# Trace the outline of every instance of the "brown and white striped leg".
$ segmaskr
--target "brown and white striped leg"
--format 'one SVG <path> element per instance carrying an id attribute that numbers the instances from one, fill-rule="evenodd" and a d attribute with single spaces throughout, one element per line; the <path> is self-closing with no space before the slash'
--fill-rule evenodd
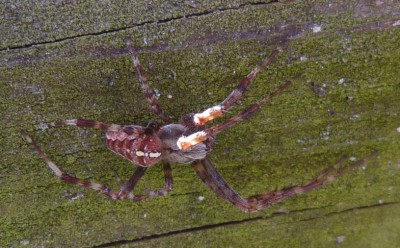
<path id="1" fill-rule="evenodd" d="M 171 168 L 168 163 L 164 163 L 165 187 L 157 190 L 148 192 L 147 194 L 139 195 L 135 195 L 131 193 L 137 183 L 144 174 L 147 168 L 143 167 L 137 167 L 137 168 L 127 183 L 122 186 L 119 192 L 112 191 L 110 188 L 104 185 L 92 182 L 88 180 L 82 179 L 77 178 L 71 175 L 64 172 L 46 155 L 32 138 L 24 131 L 22 131 L 22 136 L 28 143 L 32 145 L 35 150 L 46 163 L 58 178 L 72 184 L 77 184 L 81 186 L 91 188 L 102 193 L 112 199 L 117 200 L 121 200 L 126 198 L 130 199 L 134 201 L 140 201 L 152 197 L 165 195 L 172 190 L 172 186 L 173 182 Z M 120 184 L 124 182 L 117 176 L 117 179 Z"/>
<path id="2" fill-rule="evenodd" d="M 177 144 L 180 149 L 185 150 L 191 146 L 197 144 L 206 140 L 211 136 L 215 135 L 236 124 L 248 118 L 257 111 L 264 105 L 270 101 L 274 97 L 281 93 L 284 90 L 289 87 L 293 80 L 297 78 L 297 76 L 291 80 L 286 81 L 286 83 L 280 87 L 275 91 L 263 99 L 256 103 L 255 103 L 245 110 L 239 114 L 229 119 L 224 122 L 201 131 L 192 134 L 188 136 L 183 136 L 178 139 Z"/>
<path id="3" fill-rule="evenodd" d="M 146 99 L 148 103 L 151 110 L 158 116 L 167 124 L 172 123 L 172 119 L 166 114 L 158 103 L 158 101 L 154 94 L 151 90 L 148 83 L 142 67 L 139 60 L 137 55 L 131 45 L 129 41 L 127 39 L 127 47 L 133 63 L 135 67 L 142 91 L 145 93 Z"/>
<path id="4" fill-rule="evenodd" d="M 337 173 L 331 174 L 330 173 L 344 163 L 345 159 L 343 158 L 336 164 L 321 172 L 317 178 L 302 186 L 295 186 L 260 194 L 246 198 L 243 198 L 230 187 L 219 173 L 215 170 L 214 166 L 208 158 L 191 163 L 193 168 L 202 180 L 215 194 L 236 206 L 241 210 L 245 212 L 252 212 L 264 209 L 289 197 L 316 189 L 333 181 L 350 170 L 364 165 L 366 161 L 376 154 L 374 153 L 340 170 Z"/>
<path id="5" fill-rule="evenodd" d="M 226 111 L 236 104 L 241 98 L 247 89 L 250 83 L 258 74 L 261 71 L 270 63 L 277 57 L 278 53 L 283 50 L 279 47 L 273 51 L 271 55 L 265 59 L 244 78 L 230 94 L 229 96 L 218 105 L 212 107 L 208 109 L 201 113 L 196 113 L 193 117 L 193 123 L 199 126 L 203 126 L 208 122 L 222 115 Z"/>
<path id="6" fill-rule="evenodd" d="M 88 180 L 80 179 L 70 175 L 64 172 L 52 161 L 50 159 L 41 149 L 33 139 L 29 136 L 27 134 L 25 131 L 22 131 L 22 136 L 28 143 L 32 145 L 35 150 L 39 155 L 46 163 L 54 173 L 56 176 L 65 181 L 73 184 L 77 184 L 82 186 L 85 187 L 91 188 L 100 192 L 113 199 L 117 199 L 118 195 L 118 193 L 112 191 L 111 189 L 104 185 L 92 182 Z"/>
<path id="7" fill-rule="evenodd" d="M 115 124 L 107 124 L 102 122 L 90 120 L 82 119 L 70 119 L 66 120 L 62 120 L 48 123 L 44 124 L 45 128 L 55 127 L 68 126 L 86 127 L 104 130 L 120 130 L 123 126 Z"/>
<path id="8" fill-rule="evenodd" d="M 128 134 L 131 134 L 135 132 L 140 132 L 143 128 L 139 126 L 129 125 L 107 124 L 102 122 L 90 120 L 82 119 L 70 119 L 66 120 L 62 120 L 43 124 L 41 125 L 45 128 L 68 126 L 86 127 L 115 132 L 122 131 Z"/>

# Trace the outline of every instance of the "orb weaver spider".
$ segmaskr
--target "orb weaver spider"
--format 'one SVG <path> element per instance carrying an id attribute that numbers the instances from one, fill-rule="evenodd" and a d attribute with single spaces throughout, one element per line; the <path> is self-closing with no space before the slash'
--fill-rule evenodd
<path id="1" fill-rule="evenodd" d="M 289 86 L 296 77 L 287 81 L 275 91 L 259 101 L 253 104 L 242 112 L 219 124 L 209 127 L 205 127 L 206 123 L 220 116 L 234 106 L 242 97 L 253 79 L 270 63 L 275 59 L 281 50 L 279 47 L 268 57 L 252 70 L 221 103 L 198 113 L 191 113 L 182 117 L 178 123 L 173 123 L 172 119 L 164 112 L 150 88 L 137 55 L 129 42 L 127 42 L 128 50 L 136 70 L 140 85 L 146 97 L 147 102 L 151 110 L 162 120 L 162 124 L 152 123 L 146 126 L 109 124 L 97 121 L 82 119 L 74 119 L 64 120 L 48 123 L 46 127 L 74 126 L 100 129 L 106 131 L 106 145 L 113 152 L 127 159 L 137 166 L 133 174 L 126 183 L 116 175 L 115 175 L 122 188 L 117 192 L 112 190 L 107 186 L 84 179 L 80 179 L 62 171 L 42 150 L 34 140 L 23 130 L 22 134 L 24 139 L 33 146 L 35 150 L 47 164 L 57 177 L 69 183 L 76 184 L 99 191 L 110 198 L 116 200 L 128 199 L 136 202 L 152 197 L 165 195 L 172 190 L 173 186 L 171 163 L 190 164 L 200 178 L 215 194 L 234 205 L 244 212 L 252 212 L 261 210 L 273 204 L 295 195 L 313 190 L 331 182 L 348 171 L 365 163 L 369 157 L 364 158 L 332 174 L 346 159 L 344 157 L 337 163 L 321 172 L 315 179 L 303 185 L 289 187 L 244 198 L 231 188 L 217 171 L 211 161 L 207 156 L 214 146 L 215 138 L 217 134 L 248 118 Z M 164 188 L 150 191 L 144 194 L 137 195 L 132 193 L 137 183 L 148 168 L 161 162 L 164 170 L 165 184 Z"/>

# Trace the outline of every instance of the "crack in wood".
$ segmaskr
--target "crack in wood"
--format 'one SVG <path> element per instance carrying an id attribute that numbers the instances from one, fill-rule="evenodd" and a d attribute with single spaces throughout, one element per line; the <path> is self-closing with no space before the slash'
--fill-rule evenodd
<path id="1" fill-rule="evenodd" d="M 238 220 L 206 225 L 173 231 L 168 232 L 159 234 L 155 234 L 135 239 L 127 240 L 119 240 L 106 243 L 92 247 L 100 248 L 107 247 L 112 247 L 120 245 L 129 244 L 148 241 L 151 240 L 163 238 L 176 235 L 190 233 L 204 230 L 208 230 L 226 226 L 240 225 L 245 223 L 271 219 L 278 216 L 306 212 L 314 209 L 309 208 L 305 209 L 301 209 L 293 211 L 287 212 L 276 212 L 267 217 L 260 216 Z M 318 219 L 325 218 L 329 216 L 340 214 L 352 211 L 357 210 L 372 208 L 377 208 L 385 206 L 394 205 L 400 205 L 400 202 L 390 202 L 386 203 L 361 206 L 355 207 L 336 212 L 332 212 L 325 215 L 321 216 L 312 217 L 298 220 L 300 222 L 313 220 Z"/>
<path id="2" fill-rule="evenodd" d="M 257 2 L 251 3 L 241 4 L 237 6 L 219 9 L 215 9 L 210 11 L 205 10 L 201 12 L 185 15 L 178 16 L 160 20 L 145 21 L 131 26 L 114 29 L 107 30 L 91 33 L 81 34 L 57 39 L 38 42 L 33 42 L 28 44 L 15 46 L 10 46 L 5 48 L 1 48 L 0 51 L 14 50 L 28 48 L 41 45 L 52 44 L 84 37 L 88 37 L 114 33 L 127 30 L 133 28 L 140 27 L 146 25 L 154 25 L 167 23 L 183 19 L 206 16 L 214 13 L 218 13 L 235 10 L 239 10 L 245 8 L 249 6 L 260 5 L 264 5 L 276 3 L 280 2 L 277 0 L 273 0 L 269 2 Z"/>

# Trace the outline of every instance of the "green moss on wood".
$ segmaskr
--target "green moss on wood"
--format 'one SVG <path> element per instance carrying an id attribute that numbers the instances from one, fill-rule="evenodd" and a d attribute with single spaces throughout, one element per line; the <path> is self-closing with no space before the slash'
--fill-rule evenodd
<path id="1" fill-rule="evenodd" d="M 310 1 L 285 4 L 251 5 L 158 23 L 135 26 L 115 32 L 70 39 L 64 41 L 1 52 L 0 72 L 1 126 L 0 231 L 2 235 L 0 245 L 88 246 L 121 240 L 136 240 L 153 235 L 173 233 L 165 237 L 143 241 L 137 245 L 181 244 L 188 242 L 195 246 L 202 246 L 206 242 L 223 245 L 234 240 L 237 245 L 246 244 L 279 246 L 309 244 L 333 246 L 339 236 L 345 236 L 344 244 L 350 246 L 358 239 L 381 245 L 380 233 L 385 232 L 389 242 L 398 238 L 391 230 L 396 230 L 393 213 L 397 205 L 376 205 L 380 202 L 398 202 L 400 197 L 398 157 L 400 147 L 399 134 L 399 85 L 398 80 L 400 32 L 387 11 L 369 6 L 360 9 L 361 2 L 346 2 L 344 10 L 340 2 Z M 239 192 L 248 195 L 306 182 L 345 154 L 359 158 L 377 149 L 380 156 L 369 163 L 364 170 L 353 171 L 328 186 L 308 194 L 292 198 L 260 213 L 244 214 L 218 198 L 203 185 L 188 166 L 174 166 L 175 189 L 170 196 L 138 203 L 111 201 L 95 192 L 60 182 L 20 137 L 19 129 L 27 129 L 57 164 L 66 171 L 118 189 L 112 172 L 116 170 L 126 179 L 135 167 L 107 151 L 101 141 L 102 133 L 96 130 L 65 128 L 43 132 L 39 127 L 40 122 L 79 117 L 115 123 L 132 123 L 144 125 L 155 117 L 148 111 L 123 40 L 128 35 L 140 51 L 140 58 L 147 72 L 151 86 L 159 90 L 161 104 L 176 120 L 184 113 L 201 110 L 222 100 L 240 80 L 285 37 L 291 37 L 276 62 L 258 77 L 239 106 L 224 118 L 231 116 L 263 97 L 289 78 L 300 73 L 301 77 L 291 87 L 249 120 L 218 136 L 218 143 L 211 156 L 218 169 Z M 152 168 L 139 184 L 138 192 L 161 186 L 163 181 L 161 168 Z M 259 220 L 194 231 L 198 227 L 259 218 Z M 320 96 L 312 90 L 312 84 L 325 85 L 326 95 Z M 312 33 L 313 24 L 323 27 L 320 33 Z M 346 209 L 365 208 L 353 215 Z M 396 11 L 396 7 L 385 3 L 384 9 Z M 383 220 L 384 230 L 374 232 Z M 283 216 L 274 216 L 278 212 L 289 213 Z M 207 235 L 207 239 L 199 239 L 197 235 Z M 96 7 L 82 5 L 82 10 Z M 325 228 L 326 219 L 332 224 Z"/>

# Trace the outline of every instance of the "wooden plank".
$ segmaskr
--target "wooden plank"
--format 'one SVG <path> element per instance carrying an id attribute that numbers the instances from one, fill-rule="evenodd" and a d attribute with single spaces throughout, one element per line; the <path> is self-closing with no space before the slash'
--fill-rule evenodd
<path id="1" fill-rule="evenodd" d="M 127 14 L 132 8 L 70 1 L 58 2 L 62 7 L 43 1 L 29 12 L 24 10 L 30 6 L 19 7 L 1 17 L 7 25 L 3 26 L 0 61 L 1 158 L 0 197 L 0 246 L 89 246 L 117 244 L 171 246 L 190 243 L 194 246 L 253 245 L 287 246 L 301 244 L 333 246 L 345 237 L 343 244 L 353 247 L 357 239 L 370 246 L 382 245 L 382 240 L 370 234 L 382 224 L 387 235 L 387 246 L 398 245 L 398 222 L 391 218 L 397 210 L 400 197 L 399 171 L 400 143 L 399 138 L 400 108 L 398 73 L 400 53 L 399 5 L 390 1 L 320 1 L 269 3 L 245 1 L 235 5 L 234 1 L 215 4 L 181 2 L 172 10 L 173 3 L 140 5 L 143 9 L 131 18 Z M 138 203 L 110 200 L 95 192 L 59 181 L 20 136 L 19 130 L 26 129 L 61 168 L 78 176 L 118 188 L 112 173 L 117 170 L 123 178 L 129 177 L 135 167 L 105 149 L 101 131 L 71 128 L 42 131 L 39 124 L 54 120 L 79 117 L 113 123 L 144 125 L 155 118 L 147 108 L 124 42 L 127 36 L 137 48 L 151 85 L 160 95 L 159 101 L 175 120 L 184 114 L 205 109 L 226 97 L 238 81 L 277 46 L 283 44 L 284 50 L 275 63 L 260 75 L 237 108 L 227 115 L 233 115 L 272 91 L 287 79 L 301 72 L 301 79 L 252 118 L 219 135 L 211 158 L 229 183 L 245 196 L 306 182 L 344 155 L 360 158 L 377 149 L 380 155 L 365 166 L 365 170 L 353 171 L 325 188 L 280 203 L 260 213 L 244 214 L 216 197 L 199 180 L 189 166 L 173 166 L 175 188 L 171 195 Z M 162 186 L 162 171 L 158 166 L 150 169 L 138 187 L 138 191 Z M 59 18 L 37 18 L 38 13 Z M 22 25 L 25 19 L 32 20 L 33 25 Z M 19 19 L 9 19 L 8 15 L 23 16 Z M 324 228 L 324 219 L 333 224 Z"/>

